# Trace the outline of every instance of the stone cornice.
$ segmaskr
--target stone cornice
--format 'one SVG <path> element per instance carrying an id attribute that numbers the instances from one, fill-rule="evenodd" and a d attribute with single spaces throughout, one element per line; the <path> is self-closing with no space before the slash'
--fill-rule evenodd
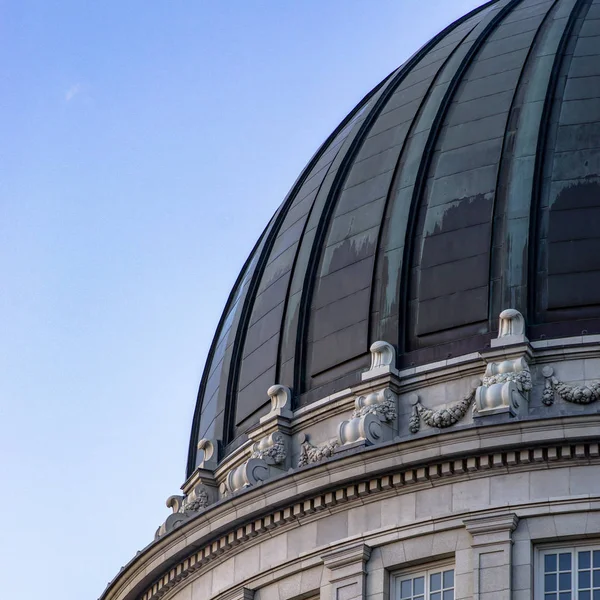
<path id="1" fill-rule="evenodd" d="M 442 477 L 469 478 L 486 475 L 492 469 L 507 471 L 543 469 L 572 460 L 600 462 L 600 448 L 597 442 L 600 415 L 587 415 L 583 417 L 563 417 L 558 419 L 524 420 L 504 425 L 459 429 L 432 437 L 417 437 L 411 441 L 393 442 L 343 455 L 339 458 L 286 474 L 212 506 L 206 511 L 148 547 L 126 566 L 103 594 L 103 600 L 121 600 L 133 598 L 154 599 L 163 588 L 168 589 L 191 572 L 231 549 L 241 542 L 263 535 L 278 527 L 284 527 L 300 518 L 317 518 L 320 510 L 334 510 L 337 505 L 355 500 L 361 502 L 373 494 L 396 494 L 406 490 L 429 486 Z"/>
<path id="2" fill-rule="evenodd" d="M 352 411 L 356 397 L 387 387 L 397 394 L 403 394 L 414 391 L 426 391 L 429 386 L 442 384 L 446 382 L 482 376 L 487 363 L 491 361 L 502 361 L 518 355 L 524 355 L 531 366 L 538 364 L 542 365 L 559 360 L 571 360 L 600 357 L 600 335 L 585 335 L 571 338 L 540 340 L 531 343 L 525 342 L 499 346 L 473 353 L 407 369 L 385 373 L 369 378 L 354 386 L 343 390 L 290 413 L 291 417 L 283 426 L 275 420 L 258 425 L 249 433 L 253 436 L 267 435 L 278 429 L 292 435 L 307 431 L 316 424 L 328 419 L 335 419 Z M 229 472 L 239 467 L 249 458 L 253 443 L 250 439 L 232 453 L 221 460 L 213 474 L 218 485 L 223 482 Z M 438 432 L 429 430 L 425 435 L 437 435 Z M 187 481 L 183 488 L 192 489 Z"/>

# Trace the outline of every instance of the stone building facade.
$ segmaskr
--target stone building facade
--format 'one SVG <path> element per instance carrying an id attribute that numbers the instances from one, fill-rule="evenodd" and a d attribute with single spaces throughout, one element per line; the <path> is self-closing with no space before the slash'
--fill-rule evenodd
<path id="1" fill-rule="evenodd" d="M 199 391 L 182 493 L 166 500 L 172 512 L 158 530 L 154 541 L 128 563 L 105 590 L 101 600 L 600 600 L 600 144 L 600 0 L 493 0 L 449 26 L 368 94 L 315 154 L 262 234 L 234 286 L 212 344 Z"/>

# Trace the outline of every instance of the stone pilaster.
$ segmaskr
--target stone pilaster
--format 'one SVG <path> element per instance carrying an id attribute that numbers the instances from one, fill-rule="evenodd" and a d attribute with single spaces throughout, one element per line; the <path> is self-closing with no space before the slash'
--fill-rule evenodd
<path id="1" fill-rule="evenodd" d="M 473 595 L 473 600 L 511 600 L 512 546 L 512 533 L 518 524 L 518 517 L 513 513 L 496 516 L 468 518 L 464 520 L 464 525 L 472 537 Z"/>
<path id="2" fill-rule="evenodd" d="M 238 588 L 231 589 L 217 596 L 217 600 L 253 600 L 255 594 L 254 590 L 251 590 L 245 587 L 236 587 Z"/>
<path id="3" fill-rule="evenodd" d="M 353 546 L 329 552 L 320 556 L 329 572 L 328 582 L 321 587 L 320 600 L 364 600 L 366 589 L 366 564 L 371 554 L 371 548 L 362 542 Z"/>

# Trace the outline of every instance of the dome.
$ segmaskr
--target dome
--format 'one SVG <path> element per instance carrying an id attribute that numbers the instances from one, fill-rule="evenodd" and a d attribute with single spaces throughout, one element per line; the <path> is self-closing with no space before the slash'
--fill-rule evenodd
<path id="1" fill-rule="evenodd" d="M 370 362 L 370 344 L 382 339 L 395 348 L 396 369 L 408 369 L 486 350 L 498 333 L 498 315 L 509 306 L 524 315 L 530 341 L 600 333 L 600 14 L 599 2 L 566 0 L 491 1 L 446 28 L 372 90 L 342 122 L 311 159 L 272 218 L 246 262 L 229 297 L 212 344 L 201 383 L 193 423 L 187 469 L 190 476 L 198 464 L 197 445 L 202 438 L 219 440 L 225 457 L 239 447 L 271 407 L 267 390 L 275 384 L 290 387 L 295 410 L 357 385 Z"/>
<path id="2" fill-rule="evenodd" d="M 366 96 L 317 151 L 271 220 L 240 273 L 218 327 L 203 374 L 192 429 L 186 482 L 166 503 L 172 510 L 150 543 L 121 570 L 102 595 L 102 600 L 479 600 L 590 598 L 600 587 L 600 337 L 600 0 L 495 0 L 450 25 Z"/>

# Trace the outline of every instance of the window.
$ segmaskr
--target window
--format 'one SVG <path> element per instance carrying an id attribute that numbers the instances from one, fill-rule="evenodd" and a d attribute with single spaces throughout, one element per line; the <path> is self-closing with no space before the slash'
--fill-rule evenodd
<path id="1" fill-rule="evenodd" d="M 394 600 L 454 600 L 454 569 L 449 566 L 445 568 L 440 567 L 418 572 L 398 575 L 395 580 Z"/>
<path id="2" fill-rule="evenodd" d="M 600 546 L 580 546 L 582 547 L 541 550 L 540 555 L 540 567 L 539 571 L 541 576 L 538 580 L 538 600 L 600 600 Z"/>

